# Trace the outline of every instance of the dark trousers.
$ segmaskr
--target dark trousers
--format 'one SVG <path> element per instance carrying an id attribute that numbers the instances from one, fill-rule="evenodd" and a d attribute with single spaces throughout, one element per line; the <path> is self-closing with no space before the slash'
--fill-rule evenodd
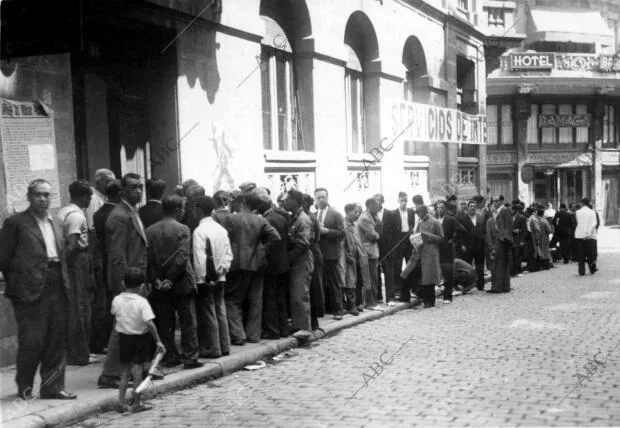
<path id="1" fill-rule="evenodd" d="M 434 283 L 429 285 L 421 285 L 421 289 L 423 304 L 424 302 L 424 307 L 434 307 L 436 302 L 435 287 Z"/>
<path id="2" fill-rule="evenodd" d="M 287 291 L 289 284 L 289 272 L 285 272 L 277 275 L 266 274 L 264 279 L 263 302 L 263 317 L 262 334 L 274 338 L 288 336 L 288 312 Z"/>
<path id="3" fill-rule="evenodd" d="M 409 302 L 411 297 L 411 293 L 419 293 L 419 277 L 412 275 L 405 279 L 401 278 L 403 260 L 408 263 L 413 249 L 409 240 L 405 239 L 399 246 L 395 253 L 395 259 L 393 263 L 395 279 L 395 284 L 400 288 L 400 295 L 399 300 Z M 400 237 L 402 240 L 404 233 L 401 233 Z"/>
<path id="4" fill-rule="evenodd" d="M 560 246 L 560 255 L 566 264 L 567 263 L 571 260 L 571 248 L 572 238 L 569 236 L 560 236 L 558 240 L 559 240 Z"/>
<path id="5" fill-rule="evenodd" d="M 219 282 L 215 285 L 208 286 L 202 283 L 198 287 L 198 295 L 196 301 L 197 325 L 197 331 L 200 353 L 201 357 L 216 358 L 230 353 L 230 339 L 224 292 L 225 286 L 225 282 Z"/>
<path id="6" fill-rule="evenodd" d="M 378 280 L 377 273 L 378 259 L 368 259 L 369 268 L 370 284 L 369 288 L 365 290 L 364 294 L 365 306 L 370 308 L 377 306 L 377 298 Z"/>
<path id="7" fill-rule="evenodd" d="M 95 287 L 92 304 L 90 346 L 91 353 L 101 353 L 106 346 L 112 326 L 113 319 L 110 313 L 111 301 L 108 302 L 108 291 L 103 273 L 103 269 L 99 268 L 94 270 L 95 282 Z"/>
<path id="8" fill-rule="evenodd" d="M 467 250 L 464 254 L 462 251 L 459 252 L 460 258 L 469 264 L 475 264 L 475 268 L 477 277 L 476 283 L 478 290 L 483 290 L 485 282 L 484 276 L 484 272 L 485 254 L 484 246 L 482 245 L 477 249 L 473 249 L 467 248 Z"/>
<path id="9" fill-rule="evenodd" d="M 343 311 L 343 303 L 342 288 L 344 284 L 342 284 L 342 277 L 339 265 L 339 260 L 324 260 L 324 276 L 323 274 L 324 287 L 327 293 L 326 298 L 333 314 L 341 314 Z M 377 269 L 375 266 L 375 272 Z"/>
<path id="10" fill-rule="evenodd" d="M 585 263 L 587 263 L 591 273 L 596 269 L 596 261 L 595 257 L 596 253 L 596 245 L 597 241 L 593 239 L 575 239 L 577 249 L 578 265 L 578 271 L 580 275 L 585 275 Z"/>
<path id="11" fill-rule="evenodd" d="M 345 288 L 343 293 L 345 297 L 346 301 L 346 307 L 345 307 L 347 311 L 350 311 L 356 308 L 356 289 L 354 288 Z"/>
<path id="12" fill-rule="evenodd" d="M 441 270 L 444 281 L 443 288 L 444 286 L 443 297 L 444 300 L 452 301 L 453 297 L 454 279 L 454 264 L 452 260 L 448 262 L 442 262 L 440 266 L 441 266 Z"/>
<path id="13" fill-rule="evenodd" d="M 492 285 L 492 290 L 499 292 L 510 292 L 511 264 L 512 255 L 511 257 L 512 243 L 507 241 L 498 241 L 495 250 L 495 258 L 493 266 Z"/>
<path id="14" fill-rule="evenodd" d="M 313 329 L 312 322 L 311 299 L 311 289 L 312 275 L 314 268 L 313 259 L 313 255 L 311 251 L 306 251 L 306 253 L 301 255 L 293 261 L 289 274 L 290 282 L 290 302 L 292 322 L 292 329 L 296 331 L 299 330 L 309 330 Z M 288 330 L 288 319 L 286 324 Z M 289 335 L 287 330 L 286 335 Z"/>
<path id="15" fill-rule="evenodd" d="M 511 273 L 514 277 L 522 272 L 523 249 L 524 247 L 518 246 L 512 246 L 512 255 Z"/>
<path id="16" fill-rule="evenodd" d="M 234 344 L 244 342 L 246 339 L 251 342 L 259 342 L 261 334 L 262 312 L 263 279 L 264 273 L 241 270 L 229 273 L 228 278 L 228 283 L 225 292 L 226 307 L 231 341 Z M 243 305 L 247 300 L 248 306 L 248 314 L 244 329 L 243 312 Z"/>
<path id="17" fill-rule="evenodd" d="M 18 329 L 17 336 L 18 346 L 16 366 L 17 372 L 15 377 L 19 393 L 31 394 L 37 369 L 40 363 L 41 384 L 40 393 L 55 393 L 65 389 L 65 376 L 67 329 L 67 298 L 59 263 L 49 267 L 45 286 L 39 299 L 34 302 L 22 302 L 12 301 Z"/>
<path id="18" fill-rule="evenodd" d="M 180 356 L 183 363 L 197 360 L 199 351 L 198 344 L 197 331 L 196 298 L 195 294 L 181 294 L 175 293 L 171 290 L 167 291 L 154 290 L 152 294 L 152 300 L 155 304 L 157 316 L 157 326 L 160 337 L 167 350 L 165 358 L 166 361 L 172 361 L 176 359 Z M 182 351 L 180 355 L 177 349 L 175 340 L 176 318 L 177 313 L 181 330 L 181 347 Z"/>
<path id="19" fill-rule="evenodd" d="M 356 303 L 358 308 L 363 309 L 365 302 L 365 297 L 364 280 L 363 275 L 362 268 L 359 257 L 361 257 L 358 253 L 358 257 L 356 260 L 356 284 L 355 293 Z"/>

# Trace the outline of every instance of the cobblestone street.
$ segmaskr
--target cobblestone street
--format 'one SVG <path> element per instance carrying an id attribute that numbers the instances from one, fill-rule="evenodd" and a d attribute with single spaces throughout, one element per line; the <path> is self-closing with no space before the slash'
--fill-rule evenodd
<path id="1" fill-rule="evenodd" d="M 549 271 L 525 275 L 513 281 L 513 292 L 506 295 L 492 295 L 475 291 L 470 295 L 456 298 L 453 304 L 430 309 L 409 310 L 346 330 L 335 336 L 313 343 L 311 347 L 292 350 L 294 356 L 256 371 L 244 371 L 189 389 L 151 400 L 154 409 L 146 413 L 125 416 L 114 413 L 103 413 L 82 422 L 81 427 L 219 426 L 226 427 L 251 426 L 305 427 L 348 426 L 620 426 L 620 265 L 618 261 L 618 230 L 607 230 L 599 246 L 600 271 L 596 275 L 578 276 L 576 264 L 562 265 Z"/>

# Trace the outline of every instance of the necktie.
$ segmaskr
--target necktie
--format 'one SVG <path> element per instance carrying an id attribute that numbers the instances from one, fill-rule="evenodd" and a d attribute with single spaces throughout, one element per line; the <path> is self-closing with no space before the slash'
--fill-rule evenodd
<path id="1" fill-rule="evenodd" d="M 319 223 L 322 227 L 323 226 L 324 212 L 326 210 L 320 210 L 319 217 Z"/>

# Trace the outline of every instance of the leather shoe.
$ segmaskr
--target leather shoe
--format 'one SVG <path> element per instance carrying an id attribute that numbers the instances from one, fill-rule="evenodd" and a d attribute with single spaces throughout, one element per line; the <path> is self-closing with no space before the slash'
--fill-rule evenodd
<path id="1" fill-rule="evenodd" d="M 486 290 L 486 293 L 495 293 L 493 294 L 499 293 L 503 293 L 500 291 L 490 290 Z"/>
<path id="2" fill-rule="evenodd" d="M 102 375 L 99 378 L 97 383 L 99 388 L 103 388 L 118 389 L 119 385 L 120 379 Z"/>
<path id="3" fill-rule="evenodd" d="M 40 398 L 43 399 L 47 399 L 68 400 L 72 400 L 77 398 L 77 395 L 61 390 L 61 391 L 50 393 L 41 393 Z"/>
<path id="4" fill-rule="evenodd" d="M 193 361 L 188 361 L 183 364 L 183 368 L 186 369 L 193 369 L 198 368 L 203 366 L 204 364 L 196 360 L 191 360 Z"/>

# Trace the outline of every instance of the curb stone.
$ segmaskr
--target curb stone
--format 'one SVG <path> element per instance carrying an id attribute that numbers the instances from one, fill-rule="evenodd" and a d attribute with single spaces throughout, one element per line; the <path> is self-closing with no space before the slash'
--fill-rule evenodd
<path id="1" fill-rule="evenodd" d="M 345 319 L 331 323 L 323 328 L 324 333 L 319 330 L 307 341 L 303 343 L 292 337 L 273 340 L 205 364 L 203 367 L 189 371 L 183 371 L 167 374 L 165 378 L 154 382 L 143 395 L 147 399 L 178 390 L 185 389 L 204 382 L 222 377 L 236 371 L 253 362 L 271 357 L 293 348 L 299 347 L 320 339 L 332 336 L 343 330 L 369 321 L 373 321 L 409 308 L 417 306 L 420 302 L 415 298 L 409 303 L 398 303 L 392 307 L 385 307 L 383 311 L 374 311 L 366 310 L 358 316 Z M 66 426 L 74 423 L 96 414 L 112 410 L 116 406 L 118 398 L 118 390 L 106 390 L 96 397 L 76 400 L 74 405 L 48 409 L 7 421 L 1 425 L 6 428 L 43 428 L 53 426 Z"/>

